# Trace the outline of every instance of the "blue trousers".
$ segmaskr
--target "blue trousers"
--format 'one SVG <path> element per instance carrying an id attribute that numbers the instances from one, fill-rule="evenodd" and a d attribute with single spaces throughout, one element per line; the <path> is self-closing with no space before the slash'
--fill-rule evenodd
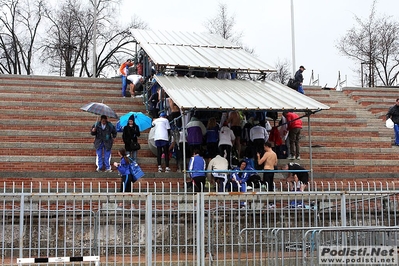
<path id="1" fill-rule="evenodd" d="M 137 161 L 137 149 L 136 151 L 131 151 L 126 153 L 129 155 L 130 155 L 130 157 L 133 161 Z"/>
<path id="2" fill-rule="evenodd" d="M 111 162 L 111 148 L 110 150 L 106 150 L 104 144 L 102 143 L 98 149 L 96 151 L 96 162 L 97 168 L 101 170 L 104 166 L 105 164 L 105 168 L 106 170 L 111 169 L 110 160 Z M 104 157 L 103 159 L 103 155 L 104 153 Z"/>
<path id="3" fill-rule="evenodd" d="M 122 74 L 122 96 L 126 96 L 127 80 L 127 76 L 123 76 Z"/>
<path id="4" fill-rule="evenodd" d="M 399 124 L 394 124 L 395 140 L 395 145 L 399 145 Z"/>
<path id="5" fill-rule="evenodd" d="M 303 94 L 305 94 L 303 88 L 303 86 L 301 85 L 299 85 L 297 91 Z"/>

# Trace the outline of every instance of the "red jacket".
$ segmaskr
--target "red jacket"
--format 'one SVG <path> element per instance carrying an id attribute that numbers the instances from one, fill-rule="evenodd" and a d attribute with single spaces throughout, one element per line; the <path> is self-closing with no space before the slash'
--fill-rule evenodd
<path id="1" fill-rule="evenodd" d="M 299 118 L 300 117 L 296 114 L 292 112 L 288 112 L 285 116 L 287 120 L 288 130 L 290 130 L 294 128 L 301 128 L 302 130 L 302 120 L 297 118 Z M 295 120 L 296 118 L 297 120 Z M 293 121 L 294 120 L 296 121 Z"/>

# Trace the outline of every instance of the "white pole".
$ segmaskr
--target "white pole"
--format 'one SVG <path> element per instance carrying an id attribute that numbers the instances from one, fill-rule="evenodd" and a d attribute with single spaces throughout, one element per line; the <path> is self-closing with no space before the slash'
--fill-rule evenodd
<path id="1" fill-rule="evenodd" d="M 94 0 L 94 5 L 93 26 L 93 69 L 93 73 L 92 77 L 95 78 L 96 76 L 96 46 L 97 28 L 97 0 Z"/>
<path id="2" fill-rule="evenodd" d="M 291 26 L 292 44 L 292 59 L 293 75 L 295 74 L 296 70 L 295 50 L 295 37 L 294 20 L 294 7 L 293 0 L 291 0 Z"/>

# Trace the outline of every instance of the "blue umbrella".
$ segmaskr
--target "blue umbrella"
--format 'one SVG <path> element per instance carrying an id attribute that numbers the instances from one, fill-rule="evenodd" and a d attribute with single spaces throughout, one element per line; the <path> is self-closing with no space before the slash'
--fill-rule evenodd
<path id="1" fill-rule="evenodd" d="M 128 124 L 128 120 L 131 115 L 134 115 L 135 121 L 134 119 L 135 122 L 138 126 L 140 131 L 143 131 L 151 127 L 152 125 L 152 119 L 148 116 L 144 114 L 141 112 L 130 112 L 121 116 L 119 122 L 120 126 L 123 127 L 127 125 Z"/>

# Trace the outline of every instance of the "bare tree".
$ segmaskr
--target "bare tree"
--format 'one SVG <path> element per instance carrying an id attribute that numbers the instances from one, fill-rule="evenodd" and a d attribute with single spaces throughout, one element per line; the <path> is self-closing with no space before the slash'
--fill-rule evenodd
<path id="1" fill-rule="evenodd" d="M 50 10 L 46 10 L 46 16 L 51 22 L 51 26 L 48 32 L 43 51 L 44 56 L 42 58 L 42 62 L 49 62 L 49 64 L 54 70 L 59 68 L 60 76 L 64 71 L 66 76 L 74 76 L 75 68 L 79 62 L 80 55 L 85 48 L 86 50 L 86 36 L 82 30 L 84 23 L 81 19 L 84 15 L 84 11 L 81 10 L 81 5 L 75 0 L 68 0 L 64 3 L 63 3 L 60 9 L 54 12 Z"/>
<path id="2" fill-rule="evenodd" d="M 275 65 L 275 70 L 276 68 L 277 72 L 272 72 L 267 74 L 266 78 L 283 84 L 287 84 L 288 80 L 292 77 L 291 71 L 290 73 L 291 64 L 287 59 L 283 60 L 283 61 L 279 59 L 278 60 Z"/>
<path id="3" fill-rule="evenodd" d="M 339 41 L 336 48 L 344 55 L 358 62 L 361 66 L 361 73 L 366 72 L 368 86 L 374 86 L 379 82 L 386 86 L 392 85 L 398 74 L 399 68 L 399 59 L 398 55 L 399 51 L 399 26 L 398 22 L 393 21 L 388 17 L 377 18 L 376 11 L 376 0 L 374 0 L 370 14 L 367 19 L 363 20 L 355 15 L 357 25 L 350 29 Z M 363 80 L 363 76 L 360 78 Z"/>
<path id="4" fill-rule="evenodd" d="M 226 4 L 219 3 L 218 14 L 213 18 L 209 19 L 205 25 L 211 34 L 216 34 L 227 40 L 228 40 L 236 44 L 240 43 L 243 33 L 234 31 L 234 27 L 236 23 L 235 21 L 235 17 L 228 14 L 228 9 Z"/>
<path id="5" fill-rule="evenodd" d="M 30 75 L 32 72 L 32 62 L 34 53 L 36 48 L 35 45 L 37 38 L 37 32 L 42 20 L 43 10 L 45 6 L 44 0 L 36 0 L 32 1 L 28 0 L 0 0 L 1 11 L 0 20 L 0 73 L 15 74 L 25 74 Z"/>
<path id="6" fill-rule="evenodd" d="M 96 38 L 96 73 L 93 74 L 97 77 L 101 76 L 105 69 L 119 65 L 120 58 L 127 53 L 132 54 L 126 47 L 134 41 L 129 29 L 137 27 L 142 28 L 147 28 L 147 24 L 135 16 L 131 22 L 124 26 L 118 25 L 115 21 L 111 20 L 116 12 L 114 5 L 117 1 L 111 0 L 98 0 L 96 9 L 91 6 L 83 6 L 80 0 L 65 0 L 61 8 L 56 12 L 52 12 L 48 11 L 46 14 L 52 25 L 49 35 L 44 44 L 45 57 L 43 57 L 43 62 L 49 62 L 54 71 L 60 70 L 60 73 L 65 71 L 65 75 L 70 76 L 76 75 L 89 77 L 93 75 L 91 66 L 92 64 L 93 38 Z M 97 34 L 93 37 L 94 17 L 93 10 L 97 10 L 96 20 Z M 90 1 L 93 6 L 93 1 Z"/>

